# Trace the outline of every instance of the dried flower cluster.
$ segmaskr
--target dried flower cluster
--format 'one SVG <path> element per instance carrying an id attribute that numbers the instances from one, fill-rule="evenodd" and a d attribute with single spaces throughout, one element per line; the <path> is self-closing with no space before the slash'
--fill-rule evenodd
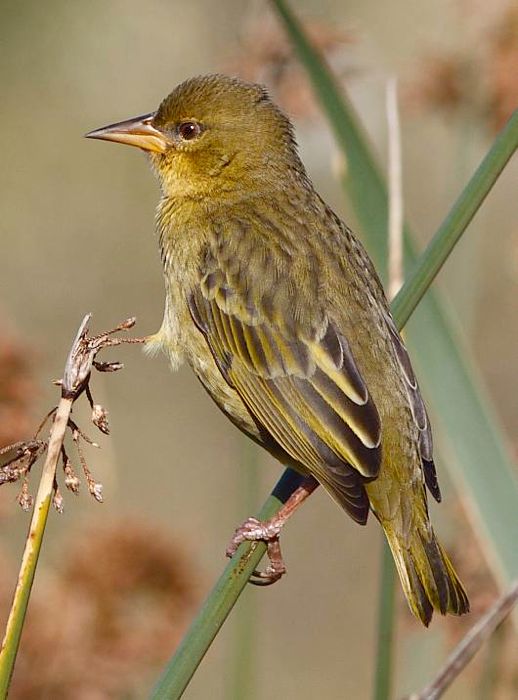
<path id="1" fill-rule="evenodd" d="M 142 338 L 113 338 L 113 334 L 118 331 L 131 329 L 135 323 L 135 318 L 128 319 L 110 331 L 92 337 L 88 336 L 88 322 L 90 317 L 86 316 L 68 358 L 63 379 L 53 382 L 62 387 L 62 395 L 74 401 L 84 392 L 91 406 L 91 421 L 104 434 L 109 435 L 108 412 L 104 407 L 94 402 L 90 388 L 90 374 L 93 367 L 101 372 L 113 372 L 122 369 L 123 365 L 118 362 L 100 362 L 95 359 L 97 354 L 101 349 L 125 343 L 142 343 Z M 47 413 L 31 440 L 12 444 L 0 449 L 0 484 L 22 480 L 22 486 L 17 499 L 22 509 L 28 511 L 32 507 L 34 500 L 29 491 L 28 479 L 33 466 L 47 448 L 48 443 L 39 437 L 48 421 L 53 420 L 57 409 L 53 408 Z M 68 426 L 82 472 L 86 481 L 89 493 L 99 502 L 103 502 L 103 485 L 94 479 L 88 466 L 82 446 L 83 441 L 97 448 L 99 446 L 69 417 Z M 77 495 L 80 488 L 80 482 L 64 443 L 61 446 L 61 463 L 65 477 L 64 482 L 67 489 Z M 63 512 L 64 504 L 57 477 L 54 480 L 53 505 L 59 513 Z"/>

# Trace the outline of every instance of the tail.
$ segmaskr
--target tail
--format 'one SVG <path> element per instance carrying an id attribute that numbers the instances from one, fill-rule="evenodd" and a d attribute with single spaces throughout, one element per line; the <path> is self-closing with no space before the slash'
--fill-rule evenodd
<path id="1" fill-rule="evenodd" d="M 441 547 L 431 527 L 423 524 L 423 528 L 416 527 L 409 541 L 405 541 L 388 528 L 385 533 L 394 558 L 404 592 L 410 608 L 416 617 L 427 627 L 430 623 L 434 609 L 439 611 L 444 615 L 448 613 L 458 615 L 469 612 L 469 602 L 464 589 L 449 559 Z"/>

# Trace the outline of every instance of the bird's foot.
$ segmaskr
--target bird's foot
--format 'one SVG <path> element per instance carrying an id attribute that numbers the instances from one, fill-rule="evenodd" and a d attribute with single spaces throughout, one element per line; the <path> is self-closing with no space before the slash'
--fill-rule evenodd
<path id="1" fill-rule="evenodd" d="M 228 547 L 226 553 L 228 557 L 232 557 L 241 543 L 247 541 L 264 541 L 267 546 L 267 555 L 269 559 L 269 564 L 264 571 L 254 571 L 249 581 L 255 585 L 267 586 L 276 582 L 287 572 L 282 556 L 279 539 L 280 531 L 284 522 L 282 518 L 273 518 L 263 522 L 251 516 L 236 530 Z"/>

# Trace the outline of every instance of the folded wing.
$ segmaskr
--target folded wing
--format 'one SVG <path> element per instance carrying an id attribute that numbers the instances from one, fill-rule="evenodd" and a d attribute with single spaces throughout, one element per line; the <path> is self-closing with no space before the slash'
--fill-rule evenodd
<path id="1" fill-rule="evenodd" d="M 191 314 L 198 328 L 204 335 L 219 368 L 226 380 L 239 394 L 248 409 L 281 447 L 295 460 L 299 462 L 323 484 L 357 522 L 366 523 L 369 507 L 364 483 L 378 476 L 381 460 L 381 428 L 379 415 L 356 363 L 347 340 L 330 319 L 323 315 L 319 328 L 304 331 L 292 315 L 278 310 L 267 319 L 250 300 L 250 295 L 241 297 L 222 272 L 214 270 L 203 278 L 188 300 Z"/>

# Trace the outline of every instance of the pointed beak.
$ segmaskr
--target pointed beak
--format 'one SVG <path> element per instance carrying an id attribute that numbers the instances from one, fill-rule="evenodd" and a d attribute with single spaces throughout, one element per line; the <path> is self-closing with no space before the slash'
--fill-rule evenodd
<path id="1" fill-rule="evenodd" d="M 151 113 L 145 115 L 110 125 L 90 132 L 85 135 L 86 138 L 98 139 L 120 143 L 137 147 L 147 151 L 151 151 L 163 154 L 171 143 L 164 134 L 152 125 L 152 120 L 156 113 Z"/>

